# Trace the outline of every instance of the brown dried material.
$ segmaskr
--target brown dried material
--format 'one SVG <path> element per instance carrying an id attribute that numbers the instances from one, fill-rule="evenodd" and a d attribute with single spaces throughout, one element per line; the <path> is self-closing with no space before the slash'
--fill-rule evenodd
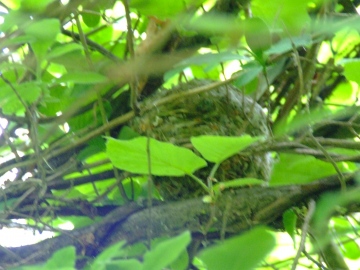
<path id="1" fill-rule="evenodd" d="M 191 136 L 208 135 L 235 136 L 246 134 L 253 136 L 270 136 L 266 117 L 261 107 L 250 98 L 245 96 L 236 88 L 230 85 L 225 85 L 207 92 L 182 98 L 155 109 L 151 110 L 136 118 L 130 123 L 131 127 L 141 134 L 145 134 L 158 140 L 164 141 L 191 148 L 190 140 Z M 269 179 L 272 163 L 271 158 L 268 153 L 250 156 L 243 154 L 236 155 L 222 163 L 215 175 L 216 181 L 223 181 L 245 177 L 252 177 L 265 180 Z M 198 196 L 204 193 L 199 185 L 189 177 L 156 177 L 154 181 L 162 196 L 167 199 L 175 200 Z M 204 80 L 195 80 L 188 83 L 181 84 L 170 91 L 164 90 L 160 91 L 147 101 L 151 103 L 172 93 L 182 91 L 209 84 L 212 81 Z M 199 171 L 195 174 L 206 182 L 212 166 L 206 168 Z"/>

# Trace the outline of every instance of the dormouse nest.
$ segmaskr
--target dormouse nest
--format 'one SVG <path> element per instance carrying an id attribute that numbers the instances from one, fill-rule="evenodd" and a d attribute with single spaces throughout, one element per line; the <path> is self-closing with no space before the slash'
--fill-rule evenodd
<path id="1" fill-rule="evenodd" d="M 244 96 L 235 86 L 225 85 L 203 93 L 186 97 L 159 107 L 148 112 L 134 119 L 130 124 L 133 129 L 143 135 L 147 135 L 158 140 L 173 143 L 180 146 L 191 147 L 190 140 L 191 136 L 206 135 L 237 136 L 245 134 L 253 136 L 270 136 L 267 120 L 261 106 L 248 97 Z M 235 155 L 221 164 L 215 175 L 217 182 L 246 177 L 252 177 L 268 181 L 271 172 L 272 160 L 268 153 L 250 156 L 242 154 Z M 161 195 L 166 199 L 176 200 L 203 195 L 204 191 L 191 177 L 155 177 L 154 181 Z M 159 91 L 146 102 L 152 102 L 173 93 L 191 89 L 212 83 L 207 80 L 195 80 L 180 85 L 170 90 Z M 209 166 L 194 173 L 205 182 L 212 167 L 210 163 Z"/>

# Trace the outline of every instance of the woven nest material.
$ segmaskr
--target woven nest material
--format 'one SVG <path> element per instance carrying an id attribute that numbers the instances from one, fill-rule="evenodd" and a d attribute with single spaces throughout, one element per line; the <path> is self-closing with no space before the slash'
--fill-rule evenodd
<path id="1" fill-rule="evenodd" d="M 253 136 L 270 136 L 267 120 L 261 106 L 248 97 L 244 96 L 238 89 L 230 85 L 225 85 L 207 92 L 182 98 L 152 110 L 133 120 L 129 125 L 138 133 L 149 136 L 158 140 L 168 142 L 181 146 L 191 147 L 190 140 L 191 136 L 208 135 L 235 136 L 246 134 Z M 217 182 L 246 177 L 252 177 L 268 181 L 271 172 L 272 160 L 268 153 L 250 156 L 242 154 L 235 155 L 222 163 L 215 175 Z M 189 177 L 155 177 L 154 181 L 160 193 L 165 199 L 178 200 L 184 198 L 194 197 L 204 194 L 203 188 Z M 195 80 L 187 83 L 181 84 L 170 91 L 164 90 L 158 92 L 146 102 L 151 103 L 170 94 L 210 84 L 213 82 L 206 80 Z M 205 182 L 213 166 L 209 166 L 194 173 Z"/>

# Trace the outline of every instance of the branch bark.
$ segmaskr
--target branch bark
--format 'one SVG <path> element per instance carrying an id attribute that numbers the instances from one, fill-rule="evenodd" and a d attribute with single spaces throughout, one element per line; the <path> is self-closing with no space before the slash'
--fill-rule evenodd
<path id="1" fill-rule="evenodd" d="M 206 235 L 208 226 L 218 235 L 239 233 L 261 224 L 270 224 L 280 217 L 285 210 L 293 206 L 298 205 L 311 197 L 317 197 L 324 192 L 339 188 L 340 184 L 336 174 L 335 175 L 310 184 L 275 187 L 256 187 L 243 189 L 225 193 L 219 197 L 214 204 L 204 203 L 201 198 L 167 203 L 155 203 L 150 210 L 136 203 L 130 203 L 111 212 L 100 222 L 87 227 L 69 232 L 65 232 L 60 236 L 46 240 L 34 245 L 25 246 L 0 250 L 0 259 L 2 268 L 20 264 L 38 263 L 46 260 L 58 249 L 71 245 L 75 246 L 78 254 L 85 255 L 91 257 L 95 256 L 108 246 L 122 240 L 126 240 L 129 245 L 147 239 L 149 230 L 152 238 L 168 235 L 175 235 L 187 229 L 194 234 Z M 353 183 L 353 175 L 346 175 L 347 183 Z"/>

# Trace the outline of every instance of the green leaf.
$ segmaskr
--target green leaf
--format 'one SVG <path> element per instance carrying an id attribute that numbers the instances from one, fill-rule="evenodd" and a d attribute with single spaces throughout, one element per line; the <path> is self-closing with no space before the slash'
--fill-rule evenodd
<path id="1" fill-rule="evenodd" d="M 337 173 L 333 165 L 327 162 L 319 160 L 314 157 L 310 156 L 305 156 L 293 154 L 279 154 L 279 161 L 275 164 L 270 182 L 271 186 L 281 185 L 298 184 L 303 184 L 311 182 Z M 348 171 L 347 167 L 343 165 L 343 163 L 339 162 L 337 164 L 341 172 L 346 172 Z"/>
<path id="2" fill-rule="evenodd" d="M 66 83 L 70 82 L 78 84 L 93 84 L 102 83 L 107 81 L 107 77 L 95 72 L 73 72 L 65 74 L 58 79 L 56 79 L 57 84 L 58 83 Z"/>
<path id="3" fill-rule="evenodd" d="M 55 41 L 56 37 L 60 32 L 60 24 L 59 20 L 55 19 L 45 19 L 34 22 L 27 27 L 23 30 L 27 35 L 35 37 L 37 41 L 44 42 L 49 42 L 53 43 Z"/>
<path id="4" fill-rule="evenodd" d="M 59 20 L 55 19 L 45 19 L 34 22 L 25 28 L 24 31 L 27 35 L 34 38 L 34 41 L 31 42 L 31 47 L 38 60 L 38 65 L 39 67 L 46 54 L 49 48 L 55 41 L 57 36 L 60 32 L 60 24 Z"/>
<path id="5" fill-rule="evenodd" d="M 150 138 L 150 150 L 151 172 L 153 175 L 172 176 L 182 176 L 186 174 L 191 174 L 198 169 L 206 166 L 206 162 L 188 149 L 176 146 L 172 144 L 158 141 Z M 148 165 L 148 157 L 147 148 L 148 138 L 144 137 L 138 137 L 131 140 L 122 141 L 108 138 L 107 145 L 107 154 L 114 165 L 120 169 L 134 173 L 144 174 L 148 174 L 149 170 Z"/>
<path id="6" fill-rule="evenodd" d="M 4 17 L 4 21 L 1 25 L 0 23 L 0 30 L 3 32 L 8 32 L 8 31 L 16 26 L 20 27 L 27 24 L 30 20 L 30 19 L 27 13 L 24 12 L 19 10 L 14 10 L 10 9 L 8 14 L 2 14 L 3 19 Z"/>
<path id="7" fill-rule="evenodd" d="M 110 270 L 132 270 L 136 269 L 139 270 L 143 269 L 143 267 L 142 263 L 135 259 L 129 259 L 125 260 L 117 260 L 106 264 L 106 268 L 103 269 Z"/>
<path id="8" fill-rule="evenodd" d="M 154 249 L 148 252 L 144 256 L 144 263 L 143 270 L 162 270 L 177 259 L 181 254 L 181 253 L 185 251 L 191 240 L 190 231 L 186 231 L 178 236 L 165 240 L 157 245 Z"/>
<path id="9" fill-rule="evenodd" d="M 178 256 L 178 258 L 170 264 L 169 268 L 173 270 L 184 270 L 188 269 L 189 261 L 189 255 L 186 249 Z"/>
<path id="10" fill-rule="evenodd" d="M 239 77 L 234 81 L 234 85 L 239 88 L 247 84 L 253 80 L 255 78 L 262 72 L 263 68 L 261 65 L 245 65 L 241 71 L 239 73 Z"/>
<path id="11" fill-rule="evenodd" d="M 302 47 L 307 47 L 312 44 L 312 40 L 310 35 L 308 34 L 304 34 L 304 35 L 296 37 L 288 38 L 284 38 L 280 40 L 280 41 L 273 45 L 267 50 L 264 52 L 268 55 L 275 54 L 282 54 L 291 51 L 295 48 Z"/>
<path id="12" fill-rule="evenodd" d="M 44 268 L 47 269 L 75 269 L 75 262 L 76 256 L 75 247 L 73 246 L 70 246 L 57 250 L 47 262 Z"/>
<path id="13" fill-rule="evenodd" d="M 296 230 L 297 216 L 295 212 L 291 209 L 289 209 L 285 211 L 282 218 L 283 218 L 283 221 L 284 227 L 286 231 L 290 236 L 292 238 L 294 245 L 294 249 L 296 246 L 296 240 L 295 236 Z"/>
<path id="14" fill-rule="evenodd" d="M 238 178 L 240 179 L 236 179 L 224 182 L 218 183 L 213 186 L 213 189 L 215 193 L 219 193 L 224 190 L 228 188 L 234 188 L 238 187 L 247 186 L 259 185 L 264 184 L 264 180 L 261 180 L 253 178 Z"/>
<path id="15" fill-rule="evenodd" d="M 360 60 L 358 59 L 353 59 L 355 60 L 350 60 L 345 63 L 344 66 L 344 74 L 345 76 L 348 80 L 356 82 L 359 86 L 360 84 L 360 76 L 358 70 L 359 72 L 360 66 Z"/>
<path id="16" fill-rule="evenodd" d="M 6 46 L 21 44 L 28 43 L 32 43 L 36 41 L 36 38 L 32 36 L 28 35 L 20 35 L 20 36 L 12 38 L 1 43 L 1 45 L 5 47 Z"/>
<path id="17" fill-rule="evenodd" d="M 207 67 L 212 67 L 218 65 L 227 61 L 238 60 L 245 60 L 249 61 L 249 57 L 237 54 L 231 52 L 225 51 L 226 52 L 215 53 L 211 53 L 196 55 L 188 58 L 182 61 L 176 65 L 175 66 L 172 70 L 168 71 L 164 76 L 165 80 L 184 70 L 185 69 L 190 66 L 202 66 L 202 70 L 203 69 Z M 203 67 L 204 65 L 206 67 L 204 68 Z"/>
<path id="18" fill-rule="evenodd" d="M 40 0 L 42 1 L 36 0 L 22 0 L 21 3 L 21 10 L 22 10 L 33 13 L 33 12 L 38 13 L 43 12 L 46 8 L 49 3 L 53 2 L 53 0 Z"/>
<path id="19" fill-rule="evenodd" d="M 282 29 L 286 35 L 297 35 L 304 31 L 304 29 L 310 22 L 310 18 L 307 10 L 308 6 L 308 1 L 300 0 L 295 0 L 291 1 L 285 0 L 276 0 L 268 1 L 256 0 L 252 0 L 251 5 L 252 11 L 254 16 L 262 18 L 267 24 L 275 28 Z"/>
<path id="20" fill-rule="evenodd" d="M 341 250 L 345 257 L 350 259 L 352 260 L 356 260 L 360 258 L 360 250 L 359 246 L 357 242 L 350 238 L 347 238 L 341 246 L 342 247 Z"/>
<path id="21" fill-rule="evenodd" d="M 65 54 L 78 50 L 82 50 L 83 48 L 81 45 L 73 43 L 69 43 L 71 44 L 62 44 L 53 48 L 47 53 L 46 58 L 48 60 L 62 56 Z"/>
<path id="22" fill-rule="evenodd" d="M 254 269 L 262 262 L 264 258 L 274 247 L 276 243 L 273 235 L 264 227 L 258 227 L 239 236 L 234 237 L 207 249 L 200 253 L 198 257 L 203 260 L 207 267 L 206 270 L 225 270 Z"/>
<path id="23" fill-rule="evenodd" d="M 226 36 L 237 43 L 243 32 L 243 21 L 241 21 L 235 17 L 217 13 L 212 13 L 205 16 L 200 16 L 192 20 L 186 20 L 182 21 L 183 27 L 187 29 L 196 31 L 202 34 L 216 36 L 214 35 Z"/>
<path id="24" fill-rule="evenodd" d="M 341 119 L 345 117 L 355 115 L 357 108 L 355 107 L 347 107 L 344 109 L 340 109 L 336 111 L 331 111 L 327 109 L 316 109 L 312 111 L 308 112 L 301 112 L 297 114 L 291 119 L 288 121 L 281 122 L 274 126 L 274 134 L 277 136 L 281 136 L 285 134 L 291 134 L 300 131 L 323 121 L 337 119 Z"/>
<path id="25" fill-rule="evenodd" d="M 334 90 L 333 89 L 331 96 L 326 101 L 332 104 L 338 104 L 341 106 L 347 105 L 349 106 L 353 105 L 356 101 L 356 92 L 358 91 L 358 87 L 353 87 L 353 85 L 349 82 L 345 82 L 338 84 Z"/>
<path id="26" fill-rule="evenodd" d="M 191 142 L 194 146 L 201 154 L 204 158 L 212 162 L 216 163 L 220 163 L 230 157 L 236 154 L 247 147 L 261 139 L 261 137 L 252 137 L 249 135 L 245 135 L 238 137 L 217 136 L 209 135 L 202 135 L 204 136 L 191 137 Z"/>
<path id="27" fill-rule="evenodd" d="M 161 19 L 164 19 L 172 17 L 179 14 L 181 11 L 185 10 L 185 6 L 183 2 L 184 1 L 178 1 L 158 0 L 132 0 L 130 3 L 130 7 L 133 8 L 137 9 L 141 14 L 151 16 L 155 16 Z"/>
<path id="28" fill-rule="evenodd" d="M 24 112 L 25 108 L 22 102 L 24 102 L 28 105 L 33 103 L 39 98 L 41 94 L 41 90 L 39 82 L 35 81 L 26 82 L 18 85 L 13 85 L 14 89 L 15 89 L 22 100 L 21 101 L 12 88 L 8 85 L 0 87 L 0 108 L 2 108 L 3 112 L 7 114 L 12 114 Z"/>
<path id="29" fill-rule="evenodd" d="M 119 139 L 124 140 L 129 140 L 140 136 L 140 134 L 135 131 L 131 128 L 127 126 L 124 126 L 121 130 L 118 136 Z"/>
<path id="30" fill-rule="evenodd" d="M 123 240 L 109 247 L 108 247 L 98 255 L 94 261 L 91 266 L 91 270 L 99 270 L 103 269 L 105 270 L 107 264 L 112 262 L 114 257 L 120 256 L 126 251 L 122 250 L 122 248 L 126 243 L 127 242 Z"/>
<path id="31" fill-rule="evenodd" d="M 359 187 L 354 189 L 345 191 L 345 192 L 326 193 L 321 196 L 317 204 L 316 210 L 314 214 L 313 221 L 313 225 L 312 227 L 317 236 L 323 236 L 324 239 L 318 239 L 326 241 L 331 235 L 322 233 L 328 231 L 328 224 L 329 220 L 341 207 L 345 207 L 352 203 L 360 203 L 359 191 Z"/>
<path id="32" fill-rule="evenodd" d="M 267 49 L 271 46 L 271 37 L 269 29 L 265 22 L 260 18 L 257 18 L 253 17 L 248 19 L 244 21 L 245 29 L 245 35 L 246 41 L 251 50 L 257 55 L 258 55 Z"/>
<path id="33" fill-rule="evenodd" d="M 89 5 L 84 7 L 84 10 L 81 15 L 84 22 L 88 27 L 92 28 L 97 26 L 100 22 L 101 18 L 100 14 L 100 10 L 96 5 L 92 4 Z"/>

